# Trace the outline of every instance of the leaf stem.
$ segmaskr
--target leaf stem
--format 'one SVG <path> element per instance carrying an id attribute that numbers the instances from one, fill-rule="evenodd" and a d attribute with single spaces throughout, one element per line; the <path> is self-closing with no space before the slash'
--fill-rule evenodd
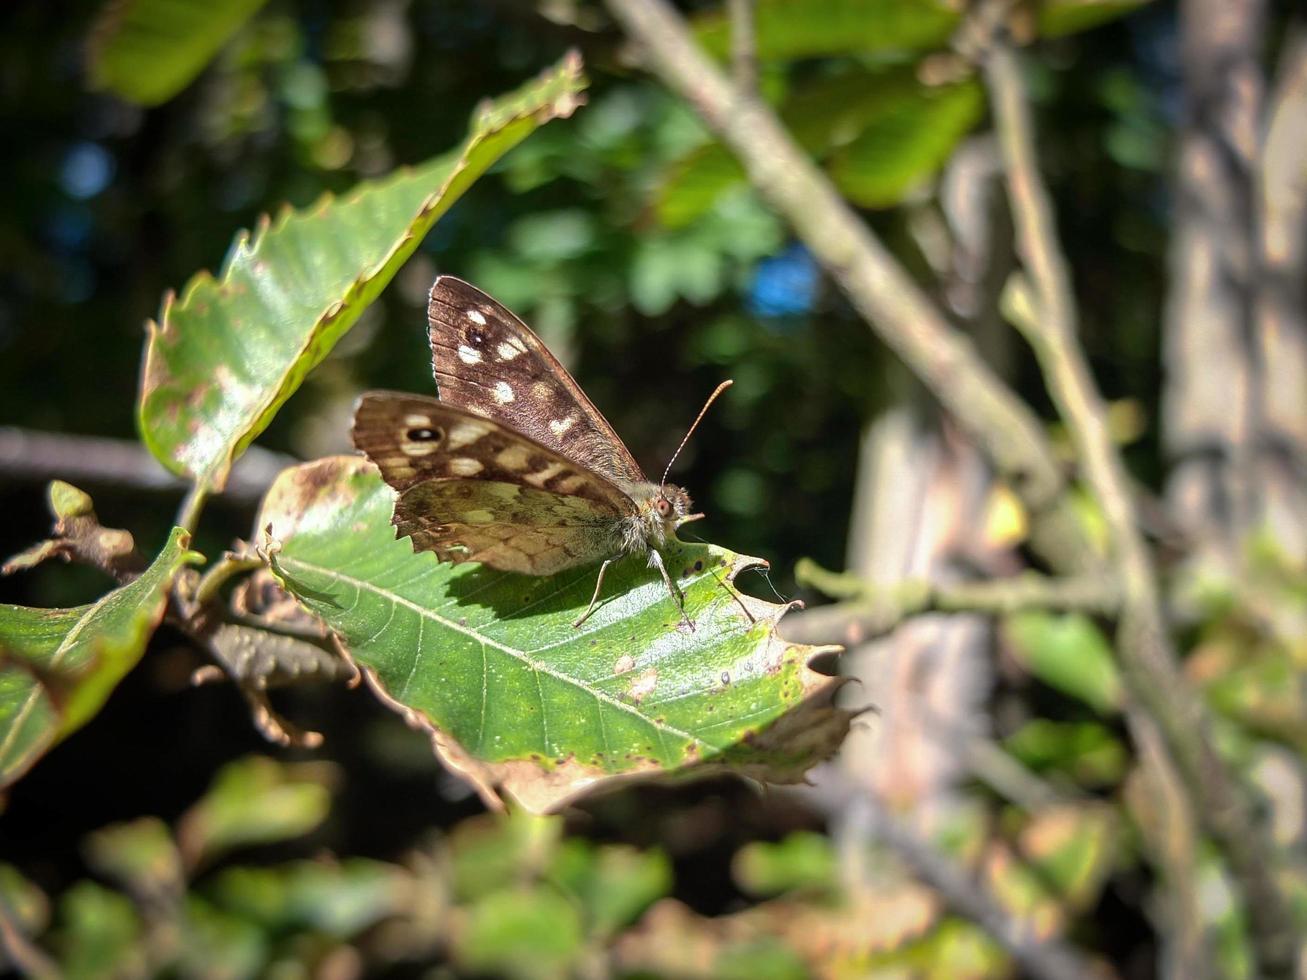
<path id="1" fill-rule="evenodd" d="M 176 524 L 194 535 L 199 516 L 208 497 L 208 488 L 201 484 L 197 483 L 191 486 L 181 504 L 176 519 Z"/>

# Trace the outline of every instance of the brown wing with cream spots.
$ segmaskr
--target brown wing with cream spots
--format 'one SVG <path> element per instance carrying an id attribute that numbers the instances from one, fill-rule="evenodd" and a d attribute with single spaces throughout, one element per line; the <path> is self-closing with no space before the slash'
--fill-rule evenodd
<path id="1" fill-rule="evenodd" d="M 468 479 L 426 481 L 401 494 L 396 504 L 394 521 L 398 536 L 409 536 L 416 551 L 433 550 L 441 560 L 453 562 L 476 561 L 497 569 L 535 575 L 547 575 L 614 556 L 620 549 L 620 540 L 613 530 L 621 518 L 587 498 L 559 494 L 517 484 Z"/>
<path id="2" fill-rule="evenodd" d="M 434 550 L 445 561 L 475 560 L 506 570 L 544 574 L 611 556 L 614 526 L 638 511 L 634 502 L 611 482 L 503 425 L 431 398 L 388 392 L 369 392 L 362 397 L 356 407 L 352 432 L 354 444 L 366 454 L 398 494 L 393 521 L 400 536 L 411 536 L 415 550 Z"/>
<path id="3" fill-rule="evenodd" d="M 442 401 L 505 424 L 572 461 L 619 483 L 644 483 L 647 479 L 621 440 L 573 379 L 523 321 L 481 290 L 452 276 L 440 276 L 431 289 L 429 305 L 429 334 L 433 357 L 433 369 Z"/>

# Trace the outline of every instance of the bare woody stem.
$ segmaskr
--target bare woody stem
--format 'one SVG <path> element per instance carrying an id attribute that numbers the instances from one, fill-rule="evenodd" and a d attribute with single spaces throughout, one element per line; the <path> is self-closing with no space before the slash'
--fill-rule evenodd
<path id="1" fill-rule="evenodd" d="M 1011 916 L 980 881 L 962 871 L 953 860 L 938 851 L 898 819 L 877 799 L 871 797 L 866 800 L 871 809 L 872 833 L 888 845 L 910 865 L 919 877 L 942 895 L 949 905 L 984 928 L 1020 965 L 1023 971 L 1042 980 L 1073 980 L 1093 976 L 1098 972 L 1094 965 L 1073 948 L 1055 939 L 1040 938 L 1025 924 Z"/>
<path id="2" fill-rule="evenodd" d="M 797 642 L 859 644 L 890 631 L 910 617 L 932 612 L 975 613 L 986 615 L 1005 615 L 1032 609 L 1073 611 L 1109 615 L 1118 610 L 1120 595 L 1113 581 L 1106 577 L 1090 575 L 1057 579 L 1030 573 L 1004 579 L 939 584 L 926 581 L 906 581 L 882 588 L 854 576 L 829 572 L 808 561 L 801 561 L 795 571 L 800 583 L 844 600 L 832 605 L 819 607 L 783 623 L 784 636 Z"/>
<path id="3" fill-rule="evenodd" d="M 732 65 L 735 85 L 738 91 L 750 94 L 756 87 L 757 81 L 755 23 L 754 14 L 754 0 L 730 0 L 729 6 L 730 16 Z"/>
<path id="4" fill-rule="evenodd" d="M 663 0 L 607 0 L 608 7 L 627 33 L 643 47 L 650 67 L 691 105 L 743 164 L 751 183 L 791 225 L 801 240 L 840 286 L 859 313 L 902 358 L 985 451 L 1022 499 L 1032 517 L 1032 545 L 1055 566 L 1069 570 L 1083 569 L 1093 552 L 1084 542 L 1081 527 L 1065 502 L 1063 474 L 1036 415 L 979 357 L 969 340 L 956 330 L 839 194 L 784 128 L 769 107 L 736 88 L 694 43 L 682 18 Z"/>
<path id="5" fill-rule="evenodd" d="M 1133 698 L 1146 710 L 1149 725 L 1155 722 L 1209 833 L 1223 849 L 1247 896 L 1262 975 L 1291 975 L 1296 945 L 1286 903 L 1272 876 L 1274 867 L 1248 806 L 1212 742 L 1209 721 L 1200 700 L 1181 676 L 1150 556 L 1140 533 L 1124 464 L 1108 433 L 1107 414 L 1076 337 L 1077 326 L 1068 269 L 1058 246 L 1050 198 L 1036 165 L 1032 122 L 1016 57 L 1006 43 L 998 42 L 989 50 L 984 66 L 1005 165 L 1019 253 L 1032 279 L 1037 305 L 1036 314 L 1025 326 L 1026 335 L 1040 363 L 1050 393 L 1072 436 L 1085 478 L 1103 510 L 1122 595 L 1117 650 Z"/>

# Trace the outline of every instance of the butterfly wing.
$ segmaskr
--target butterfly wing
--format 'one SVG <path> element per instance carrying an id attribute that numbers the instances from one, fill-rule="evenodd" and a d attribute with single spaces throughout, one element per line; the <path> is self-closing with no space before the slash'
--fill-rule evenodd
<path id="1" fill-rule="evenodd" d="M 415 551 L 434 550 L 441 559 L 452 562 L 477 561 L 502 570 L 542 576 L 612 556 L 619 551 L 621 523 L 638 511 L 633 501 L 611 482 L 498 422 L 431 398 L 388 392 L 365 393 L 356 407 L 352 432 L 354 444 L 380 469 L 383 477 L 398 493 L 393 520 L 399 536 L 410 536 Z"/>
<path id="2" fill-rule="evenodd" d="M 571 461 L 592 470 L 621 485 L 647 482 L 643 472 L 615 432 L 564 368 L 523 321 L 481 290 L 452 276 L 440 276 L 431 289 L 429 304 L 429 331 L 434 373 L 442 401 L 505 424 Z"/>

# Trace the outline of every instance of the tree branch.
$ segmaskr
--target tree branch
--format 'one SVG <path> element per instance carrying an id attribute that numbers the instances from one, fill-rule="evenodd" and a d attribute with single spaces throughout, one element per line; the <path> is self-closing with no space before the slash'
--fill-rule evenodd
<path id="1" fill-rule="evenodd" d="M 754 13 L 754 0 L 729 0 L 729 7 L 731 30 L 732 65 L 735 85 L 739 92 L 747 95 L 753 93 L 757 85 L 756 40 Z"/>
<path id="2" fill-rule="evenodd" d="M 1265 975 L 1291 975 L 1297 946 L 1287 905 L 1272 875 L 1274 865 L 1263 843 L 1270 835 L 1260 830 L 1211 739 L 1210 724 L 1201 702 L 1180 674 L 1149 553 L 1139 531 L 1125 467 L 1108 431 L 1105 409 L 1076 338 L 1077 327 L 1068 271 L 1056 239 L 1052 205 L 1035 162 L 1033 126 L 1015 54 L 1001 41 L 991 49 L 983 64 L 1008 175 L 1008 185 L 1020 255 L 1031 276 L 1038 305 L 1035 317 L 1023 326 L 1042 368 L 1051 397 L 1067 424 L 1087 481 L 1102 507 L 1122 592 L 1122 606 L 1117 635 L 1118 655 L 1134 701 L 1148 713 L 1130 710 L 1131 723 L 1149 730 L 1156 723 L 1205 826 L 1224 850 L 1248 900 L 1259 965 Z"/>
<path id="3" fill-rule="evenodd" d="M 790 224 L 807 247 L 840 286 L 856 310 L 903 359 L 986 452 L 1032 515 L 1032 546 L 1060 569 L 1082 569 L 1092 557 L 1079 522 L 1066 503 L 1064 476 L 1036 415 L 978 356 L 971 342 L 956 330 L 839 194 L 784 128 L 769 107 L 740 93 L 695 45 L 682 18 L 665 0 L 607 0 L 607 5 L 626 33 L 642 47 L 650 67 L 674 90 L 683 96 L 744 165 L 752 185 Z"/>
<path id="4" fill-rule="evenodd" d="M 1046 980 L 1082 980 L 1100 973 L 1091 962 L 1070 946 L 1056 940 L 1038 937 L 1025 925 L 1007 912 L 982 882 L 967 874 L 952 860 L 920 837 L 896 817 L 876 798 L 867 795 L 863 801 L 872 824 L 869 832 L 899 855 L 924 882 L 939 892 L 949 906 L 981 927 L 1009 953 L 1029 976 Z"/>
<path id="5" fill-rule="evenodd" d="M 136 441 L 45 432 L 5 426 L 0 428 L 0 475 L 37 480 L 62 479 L 74 484 L 105 484 L 139 490 L 176 492 L 188 490 L 188 482 L 168 472 Z M 252 445 L 235 464 L 223 494 L 225 498 L 247 503 L 258 502 L 279 471 L 299 461 L 291 457 Z"/>
<path id="6" fill-rule="evenodd" d="M 1093 614 L 1112 614 L 1119 606 L 1119 594 L 1111 579 L 1093 576 L 1057 579 L 1031 573 L 1004 579 L 939 584 L 926 581 L 906 581 L 882 588 L 857 576 L 830 572 L 805 559 L 795 567 L 798 582 L 845 601 L 792 615 L 781 622 L 785 638 L 804 643 L 841 643 L 852 647 L 890 631 L 909 618 L 928 613 L 978 613 L 988 615 L 1005 615 L 1031 609 L 1078 611 Z"/>

